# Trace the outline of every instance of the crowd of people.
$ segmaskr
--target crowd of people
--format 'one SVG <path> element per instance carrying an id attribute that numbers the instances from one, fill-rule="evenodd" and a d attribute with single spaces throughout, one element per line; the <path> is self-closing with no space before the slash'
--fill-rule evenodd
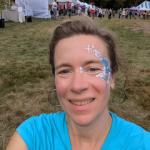
<path id="1" fill-rule="evenodd" d="M 132 18 L 136 19 L 138 16 L 138 18 L 149 19 L 150 17 L 150 11 L 140 11 L 128 9 L 119 9 L 118 12 L 118 17 L 121 18 L 121 17 L 124 18 L 128 19 L 128 18 L 132 19 Z"/>
<path id="2" fill-rule="evenodd" d="M 54 1 L 53 3 L 49 4 L 49 9 L 51 18 L 54 19 L 55 19 L 62 16 L 67 16 L 71 17 L 73 15 L 86 15 L 92 17 L 94 20 L 94 17 L 105 18 L 103 17 L 108 17 L 108 19 L 115 18 L 113 17 L 118 17 L 119 19 L 123 18 L 128 19 L 128 18 L 130 19 L 134 18 L 135 20 L 138 16 L 138 18 L 149 19 L 150 17 L 150 11 L 140 11 L 130 10 L 129 8 L 125 8 L 121 9 L 121 7 L 119 10 L 107 9 L 100 8 L 95 6 L 94 3 L 91 3 L 89 6 L 77 4 L 76 5 L 73 3 L 69 2 L 69 1 L 65 3 L 59 2 Z"/>

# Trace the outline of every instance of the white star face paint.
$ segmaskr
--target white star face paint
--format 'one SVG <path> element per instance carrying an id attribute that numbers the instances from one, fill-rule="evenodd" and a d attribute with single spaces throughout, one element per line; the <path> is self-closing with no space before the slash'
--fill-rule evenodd
<path id="1" fill-rule="evenodd" d="M 100 50 L 97 49 L 97 47 L 96 49 L 94 45 L 88 45 L 87 48 L 85 48 L 88 52 L 89 53 L 93 55 L 97 58 L 99 59 L 100 63 L 101 65 L 102 63 L 103 69 L 101 69 L 101 70 L 97 72 L 96 77 L 97 77 L 106 81 L 109 81 L 109 79 L 111 71 L 110 65 L 108 59 L 101 54 Z M 82 68 L 81 70 L 83 70 Z"/>

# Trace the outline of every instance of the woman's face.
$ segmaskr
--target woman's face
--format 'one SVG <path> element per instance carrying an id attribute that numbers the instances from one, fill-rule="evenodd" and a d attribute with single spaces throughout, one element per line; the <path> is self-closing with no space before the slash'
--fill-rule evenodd
<path id="1" fill-rule="evenodd" d="M 60 103 L 63 108 L 67 113 L 68 116 L 74 123 L 82 126 L 91 124 L 99 120 L 99 118 L 108 114 L 108 102 L 110 94 L 110 85 L 113 79 L 112 79 L 109 66 L 109 60 L 106 46 L 104 42 L 96 36 L 90 35 L 76 35 L 71 37 L 60 40 L 55 49 L 54 64 L 55 62 L 55 82 L 57 94 Z"/>

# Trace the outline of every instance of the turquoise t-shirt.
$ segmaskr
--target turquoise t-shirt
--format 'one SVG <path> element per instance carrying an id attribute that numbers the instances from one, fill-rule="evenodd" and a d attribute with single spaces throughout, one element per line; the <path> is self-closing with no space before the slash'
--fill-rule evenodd
<path id="1" fill-rule="evenodd" d="M 22 138 L 26 144 L 29 150 L 72 150 L 71 146 L 69 134 L 66 119 L 66 113 L 64 112 L 59 112 L 55 113 L 47 114 L 42 114 L 39 116 L 32 117 L 27 120 L 24 122 L 16 129 L 19 134 Z M 103 145 L 102 146 L 101 150 L 150 150 L 150 132 L 145 131 L 144 129 L 139 126 L 135 124 L 125 120 L 119 117 L 115 114 L 111 112 L 112 120 L 112 124 L 108 135 Z"/>

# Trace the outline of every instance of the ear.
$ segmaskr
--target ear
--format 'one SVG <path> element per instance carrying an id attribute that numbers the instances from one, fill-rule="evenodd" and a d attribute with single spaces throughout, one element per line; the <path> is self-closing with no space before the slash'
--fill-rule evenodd
<path id="1" fill-rule="evenodd" d="M 115 89 L 115 75 L 111 75 L 110 85 L 111 89 Z"/>

